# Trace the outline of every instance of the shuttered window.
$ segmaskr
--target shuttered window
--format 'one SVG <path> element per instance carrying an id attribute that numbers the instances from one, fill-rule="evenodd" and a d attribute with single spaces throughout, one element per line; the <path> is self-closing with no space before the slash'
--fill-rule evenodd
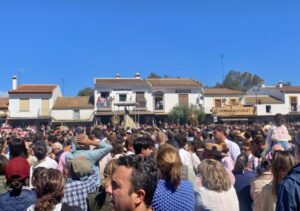
<path id="1" fill-rule="evenodd" d="M 221 107 L 222 104 L 221 99 L 215 99 L 215 107 L 217 108 Z"/>
<path id="2" fill-rule="evenodd" d="M 29 99 L 20 99 L 20 109 L 19 107 L 20 111 L 29 111 Z"/>
<path id="3" fill-rule="evenodd" d="M 179 104 L 180 106 L 185 105 L 189 106 L 187 105 L 189 105 L 188 100 L 188 94 L 180 94 L 178 95 L 179 99 Z"/>

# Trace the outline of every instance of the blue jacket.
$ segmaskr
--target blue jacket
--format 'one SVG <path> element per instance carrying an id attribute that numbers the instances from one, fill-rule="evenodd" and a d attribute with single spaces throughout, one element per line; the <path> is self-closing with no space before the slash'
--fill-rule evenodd
<path id="1" fill-rule="evenodd" d="M 28 207 L 36 203 L 36 193 L 30 190 L 24 189 L 22 189 L 21 194 L 18 196 L 11 196 L 10 192 L 9 191 L 0 195 L 0 210 L 3 211 L 26 211 Z"/>
<path id="2" fill-rule="evenodd" d="M 277 197 L 276 210 L 279 211 L 292 211 L 300 210 L 300 164 L 297 164 L 284 179 L 283 182 L 279 185 L 277 193 Z"/>

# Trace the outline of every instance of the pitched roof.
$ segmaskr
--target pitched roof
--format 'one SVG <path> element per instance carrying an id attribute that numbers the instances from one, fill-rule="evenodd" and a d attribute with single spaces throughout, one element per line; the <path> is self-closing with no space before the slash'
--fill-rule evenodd
<path id="1" fill-rule="evenodd" d="M 58 85 L 48 85 L 30 84 L 26 84 L 16 87 L 18 88 L 14 90 L 10 90 L 9 93 L 10 94 L 27 93 L 35 94 L 36 93 L 40 93 L 47 94 L 47 93 L 51 94 L 53 91 L 57 86 Z"/>
<path id="2" fill-rule="evenodd" d="M 190 78 L 151 78 L 145 80 L 152 86 L 172 86 L 176 87 L 180 86 L 181 87 L 194 87 L 201 88 L 202 86 L 203 85 L 199 82 Z"/>
<path id="3" fill-rule="evenodd" d="M 242 91 L 229 89 L 225 88 L 206 88 L 202 91 L 204 91 L 204 95 L 242 95 L 243 93 Z"/>
<path id="4" fill-rule="evenodd" d="M 257 99 L 256 96 L 245 96 L 245 104 L 249 105 L 262 104 L 280 104 L 284 103 L 284 102 L 278 99 L 268 95 L 264 96 L 257 96 Z"/>
<path id="5" fill-rule="evenodd" d="M 95 84 L 102 85 L 136 85 L 148 85 L 146 81 L 141 79 L 131 78 L 96 78 L 95 80 Z"/>
<path id="6" fill-rule="evenodd" d="M 92 102 L 91 101 L 91 97 L 89 96 L 80 96 L 78 97 L 58 97 L 55 102 L 53 108 L 54 109 L 68 109 L 79 108 L 77 109 L 84 108 L 94 108 L 94 106 Z"/>
<path id="7" fill-rule="evenodd" d="M 283 92 L 288 93 L 300 93 L 300 86 L 283 86 L 281 89 Z"/>
<path id="8" fill-rule="evenodd" d="M 7 98 L 0 98 L 0 108 L 4 109 L 8 109 L 8 107 L 9 99 Z"/>

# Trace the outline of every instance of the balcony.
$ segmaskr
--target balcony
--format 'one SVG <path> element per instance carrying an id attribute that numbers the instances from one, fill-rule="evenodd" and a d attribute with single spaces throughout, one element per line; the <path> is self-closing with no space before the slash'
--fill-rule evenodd
<path id="1" fill-rule="evenodd" d="M 104 110 L 108 111 L 112 110 L 112 102 L 106 101 L 102 101 L 104 102 L 97 102 L 97 110 Z"/>

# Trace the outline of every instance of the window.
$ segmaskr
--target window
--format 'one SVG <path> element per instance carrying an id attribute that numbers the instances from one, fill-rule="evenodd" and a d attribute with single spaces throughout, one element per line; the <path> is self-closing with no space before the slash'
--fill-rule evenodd
<path id="1" fill-rule="evenodd" d="M 125 102 L 127 99 L 127 95 L 125 94 L 119 94 L 119 101 L 121 102 Z"/>
<path id="2" fill-rule="evenodd" d="M 297 106 L 298 102 L 296 101 L 298 101 L 297 98 L 298 97 L 290 97 L 290 105 L 291 111 L 297 111 Z"/>
<path id="3" fill-rule="evenodd" d="M 28 112 L 29 110 L 29 99 L 20 99 L 20 105 L 19 110 L 23 112 L 26 112 L 24 111 Z"/>
<path id="4" fill-rule="evenodd" d="M 215 99 L 215 106 L 216 108 L 220 108 L 222 104 L 222 103 L 220 99 Z"/>
<path id="5" fill-rule="evenodd" d="M 75 120 L 79 120 L 80 118 L 80 110 L 78 109 L 74 109 L 73 114 L 73 119 Z"/>
<path id="6" fill-rule="evenodd" d="M 163 110 L 164 108 L 164 93 L 162 91 L 159 91 L 155 92 L 153 96 L 154 96 L 154 106 L 155 110 Z"/>
<path id="7" fill-rule="evenodd" d="M 266 105 L 266 113 L 271 113 L 271 105 Z"/>
<path id="8" fill-rule="evenodd" d="M 189 104 L 188 99 L 188 94 L 180 94 L 178 95 L 179 99 L 179 104 L 180 106 L 185 105 L 189 106 L 187 105 Z"/>
<path id="9" fill-rule="evenodd" d="M 136 101 L 138 104 L 137 108 L 138 107 L 146 107 L 146 100 L 144 94 L 144 92 L 136 92 Z"/>

